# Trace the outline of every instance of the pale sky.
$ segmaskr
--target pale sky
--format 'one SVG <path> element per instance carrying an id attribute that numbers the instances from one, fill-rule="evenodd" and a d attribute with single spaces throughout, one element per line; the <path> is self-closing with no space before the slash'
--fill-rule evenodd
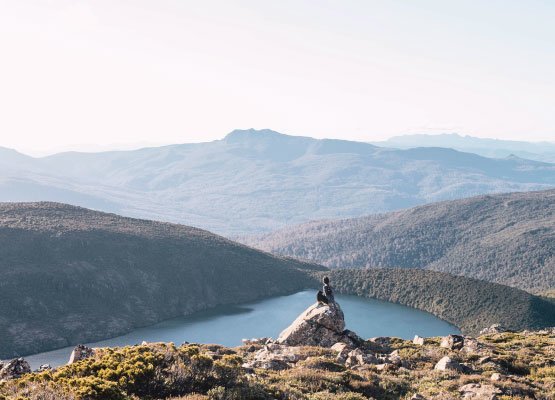
<path id="1" fill-rule="evenodd" d="M 371 141 L 401 134 L 455 132 L 474 136 L 522 140 L 555 140 L 555 1 L 549 0 L 240 0 L 89 0 L 0 0 L 0 145 L 36 155 L 64 149 L 88 150 L 216 140 L 235 128 L 268 128 L 289 134 Z"/>

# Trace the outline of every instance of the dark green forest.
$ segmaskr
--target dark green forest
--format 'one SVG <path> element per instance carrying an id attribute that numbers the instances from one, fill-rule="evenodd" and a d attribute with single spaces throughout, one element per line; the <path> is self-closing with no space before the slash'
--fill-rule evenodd
<path id="1" fill-rule="evenodd" d="M 335 270 L 329 273 L 335 289 L 341 293 L 373 298 L 405 305 L 427 311 L 459 327 L 464 333 L 475 335 L 482 329 L 497 323 L 509 329 L 516 330 L 542 328 L 555 325 L 555 303 L 530 294 L 522 290 L 498 284 L 432 271 L 409 269 L 397 269 L 381 268 L 379 269 L 349 269 Z"/>
<path id="2" fill-rule="evenodd" d="M 269 234 L 253 237 L 239 238 L 242 242 L 273 253 L 313 261 L 332 268 L 394 267 L 431 269 L 513 286 L 535 293 L 540 293 L 555 289 L 555 190 L 480 196 L 467 199 L 436 203 L 396 212 L 344 220 L 318 221 L 292 227 Z"/>

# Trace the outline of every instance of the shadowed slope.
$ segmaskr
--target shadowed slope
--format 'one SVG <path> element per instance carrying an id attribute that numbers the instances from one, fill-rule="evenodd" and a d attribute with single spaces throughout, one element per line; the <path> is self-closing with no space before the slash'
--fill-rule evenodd
<path id="1" fill-rule="evenodd" d="M 305 288 L 311 281 L 302 270 L 324 268 L 292 260 L 287 260 L 249 248 L 203 230 L 185 226 L 122 217 L 56 203 L 3 203 L 0 207 L 0 358 L 35 352 L 118 335 L 137 327 L 221 304 L 244 302 L 267 296 L 289 293 Z"/>

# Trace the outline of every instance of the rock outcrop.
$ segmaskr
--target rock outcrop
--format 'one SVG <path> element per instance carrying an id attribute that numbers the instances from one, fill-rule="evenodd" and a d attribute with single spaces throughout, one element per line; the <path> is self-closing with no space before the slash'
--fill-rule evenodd
<path id="1" fill-rule="evenodd" d="M 425 338 L 421 337 L 417 335 L 415 335 L 413 340 L 413 344 L 420 345 L 424 345 L 425 342 Z"/>
<path id="2" fill-rule="evenodd" d="M 462 371 L 463 369 L 462 365 L 461 365 L 457 362 L 453 360 L 450 357 L 446 356 L 441 359 L 438 362 L 435 366 L 434 369 L 443 371 L 447 370 L 458 371 Z"/>
<path id="3" fill-rule="evenodd" d="M 41 364 L 37 370 L 37 372 L 41 372 L 50 371 L 53 369 L 51 365 L 49 364 Z"/>
<path id="4" fill-rule="evenodd" d="M 31 373 L 31 369 L 28 362 L 22 358 L 18 358 L 10 361 L 4 365 L 0 363 L 0 381 L 5 380 L 12 379 L 16 379 L 27 373 Z"/>
<path id="5" fill-rule="evenodd" d="M 355 333 L 345 329 L 344 315 L 338 303 L 323 304 L 316 303 L 303 312 L 292 324 L 281 333 L 277 341 L 278 343 L 293 346 L 313 346 L 330 347 L 339 342 L 341 342 L 353 347 L 359 346 L 364 341 L 355 334 Z"/>
<path id="6" fill-rule="evenodd" d="M 488 400 L 494 400 L 498 399 L 502 392 L 501 390 L 492 385 L 471 383 L 472 384 L 467 384 L 458 389 L 463 399 Z"/>
<path id="7" fill-rule="evenodd" d="M 248 363 L 243 364 L 243 367 L 249 369 L 257 368 L 275 370 L 281 370 L 290 368 L 294 364 L 301 360 L 305 359 L 309 356 L 303 352 L 301 347 L 283 345 L 276 343 L 269 343 L 255 353 L 252 361 Z"/>
<path id="8" fill-rule="evenodd" d="M 496 334 L 505 332 L 510 331 L 499 324 L 495 324 L 483 329 L 478 333 L 481 335 L 492 334 Z"/>
<path id="9" fill-rule="evenodd" d="M 442 338 L 440 345 L 441 347 L 446 348 L 450 350 L 459 350 L 463 348 L 465 341 L 464 342 L 464 337 L 459 335 L 449 335 L 447 336 Z"/>
<path id="10" fill-rule="evenodd" d="M 80 344 L 75 347 L 71 354 L 69 359 L 68 364 L 72 364 L 78 361 L 86 359 L 91 357 L 95 355 L 95 350 L 84 345 Z"/>

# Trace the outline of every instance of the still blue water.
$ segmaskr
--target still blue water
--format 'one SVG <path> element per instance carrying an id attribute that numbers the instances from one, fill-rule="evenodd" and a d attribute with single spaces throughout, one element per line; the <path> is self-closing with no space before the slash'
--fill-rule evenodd
<path id="1" fill-rule="evenodd" d="M 152 342 L 173 342 L 179 345 L 183 342 L 216 343 L 228 346 L 240 346 L 242 338 L 271 337 L 276 338 L 302 311 L 315 302 L 315 291 L 304 291 L 292 295 L 277 297 L 240 305 L 219 307 L 192 315 L 168 320 L 152 326 L 137 329 L 123 336 L 88 344 L 93 347 L 120 346 L 138 344 L 143 341 Z M 345 315 L 346 327 L 364 338 L 380 336 L 394 336 L 411 340 L 414 335 L 425 336 L 437 336 L 460 332 L 456 327 L 426 312 L 392 303 L 353 296 L 336 295 L 336 301 L 340 303 Z M 57 366 L 67 363 L 73 347 L 66 348 L 25 357 L 30 363 L 33 369 L 45 363 Z"/>

